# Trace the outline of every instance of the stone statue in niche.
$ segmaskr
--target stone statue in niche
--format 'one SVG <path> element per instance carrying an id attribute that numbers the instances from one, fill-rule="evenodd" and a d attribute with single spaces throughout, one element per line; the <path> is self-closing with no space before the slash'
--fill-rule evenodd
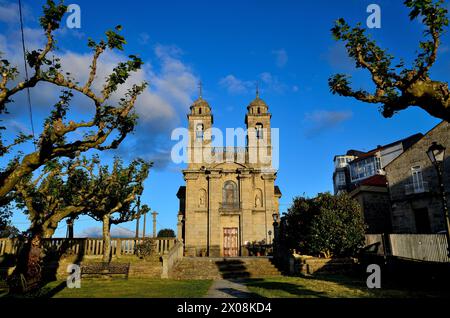
<path id="1" fill-rule="evenodd" d="M 260 195 L 261 194 L 257 193 L 255 199 L 255 207 L 260 207 L 262 206 L 261 197 L 260 199 Z"/>
<path id="2" fill-rule="evenodd" d="M 201 190 L 203 191 L 200 191 L 199 202 L 199 206 L 201 207 L 205 207 L 205 203 L 206 199 L 205 191 Z"/>

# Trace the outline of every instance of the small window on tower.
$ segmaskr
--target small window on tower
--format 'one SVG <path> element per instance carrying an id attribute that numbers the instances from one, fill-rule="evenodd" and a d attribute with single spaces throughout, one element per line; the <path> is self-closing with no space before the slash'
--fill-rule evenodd
<path id="1" fill-rule="evenodd" d="M 201 116 L 202 112 L 202 108 L 199 108 L 199 113 Z"/>
<path id="2" fill-rule="evenodd" d="M 261 114 L 261 111 L 259 106 L 257 109 L 257 113 L 260 114 Z"/>
<path id="3" fill-rule="evenodd" d="M 203 124 L 197 124 L 196 129 L 196 140 L 203 140 L 204 134 Z"/>
<path id="4" fill-rule="evenodd" d="M 263 139 L 263 125 L 259 123 L 257 124 L 256 125 L 256 138 L 259 139 Z"/>

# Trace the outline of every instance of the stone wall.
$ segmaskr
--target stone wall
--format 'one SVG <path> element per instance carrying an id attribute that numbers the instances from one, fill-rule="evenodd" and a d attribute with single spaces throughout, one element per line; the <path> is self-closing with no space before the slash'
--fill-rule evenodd
<path id="1" fill-rule="evenodd" d="M 436 168 L 431 164 L 426 152 L 433 142 L 437 142 L 447 148 L 444 164 L 444 184 L 448 194 L 450 190 L 450 124 L 443 122 L 429 132 L 424 137 L 391 163 L 385 167 L 392 207 L 392 224 L 394 233 L 416 233 L 420 225 L 417 225 L 415 221 L 415 213 L 421 209 L 428 209 L 428 218 L 431 232 L 434 233 L 444 230 L 444 223 L 443 219 L 441 197 L 439 191 Z M 412 193 L 408 194 L 406 190 L 412 182 L 412 167 L 421 167 L 425 191 L 418 193 Z"/>
<path id="2" fill-rule="evenodd" d="M 375 187 L 361 186 L 351 193 L 352 198 L 356 199 L 361 207 L 364 219 L 367 226 L 366 233 L 370 234 L 385 233 L 389 233 L 391 230 L 391 207 L 389 195 L 386 187 Z"/>

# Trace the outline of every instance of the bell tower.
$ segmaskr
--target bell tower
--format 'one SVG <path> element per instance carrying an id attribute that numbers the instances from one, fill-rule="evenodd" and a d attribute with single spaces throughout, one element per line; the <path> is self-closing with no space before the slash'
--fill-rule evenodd
<path id="1" fill-rule="evenodd" d="M 190 112 L 187 116 L 188 120 L 189 142 L 188 151 L 189 160 L 188 169 L 196 169 L 202 166 L 204 162 L 203 152 L 205 148 L 211 148 L 211 130 L 213 122 L 213 116 L 211 112 L 211 108 L 207 101 L 202 98 L 202 84 L 199 82 L 199 96 L 190 107 Z"/>
<path id="2" fill-rule="evenodd" d="M 271 125 L 270 121 L 271 119 L 271 115 L 268 110 L 268 105 L 259 97 L 259 90 L 257 87 L 256 92 L 256 97 L 247 107 L 247 113 L 245 118 L 245 122 L 247 129 L 247 144 L 249 156 L 248 162 L 256 168 L 270 168 L 272 164 L 272 160 Z"/>

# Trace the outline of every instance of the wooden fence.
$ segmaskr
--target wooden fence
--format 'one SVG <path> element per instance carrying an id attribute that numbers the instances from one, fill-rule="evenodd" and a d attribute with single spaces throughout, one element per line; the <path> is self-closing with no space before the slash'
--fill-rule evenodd
<path id="1" fill-rule="evenodd" d="M 389 234 L 385 235 L 379 234 L 366 235 L 366 246 L 378 243 L 380 243 L 380 247 L 383 254 L 395 256 L 410 259 L 435 262 L 450 262 L 450 258 L 448 256 L 446 236 L 443 234 Z"/>
<path id="2" fill-rule="evenodd" d="M 95 238 L 76 238 L 72 239 L 60 238 L 53 238 L 49 239 L 43 239 L 43 244 L 45 249 L 54 250 L 66 249 L 71 251 L 76 254 L 87 255 L 102 255 L 103 245 L 103 240 Z M 112 256 L 129 255 L 134 255 L 136 245 L 142 243 L 143 239 L 121 238 L 113 238 L 111 241 Z M 0 239 L 0 256 L 4 254 L 16 254 L 23 243 L 17 239 Z M 161 255 L 170 250 L 176 243 L 176 238 L 155 238 L 156 242 L 156 251 Z"/>

